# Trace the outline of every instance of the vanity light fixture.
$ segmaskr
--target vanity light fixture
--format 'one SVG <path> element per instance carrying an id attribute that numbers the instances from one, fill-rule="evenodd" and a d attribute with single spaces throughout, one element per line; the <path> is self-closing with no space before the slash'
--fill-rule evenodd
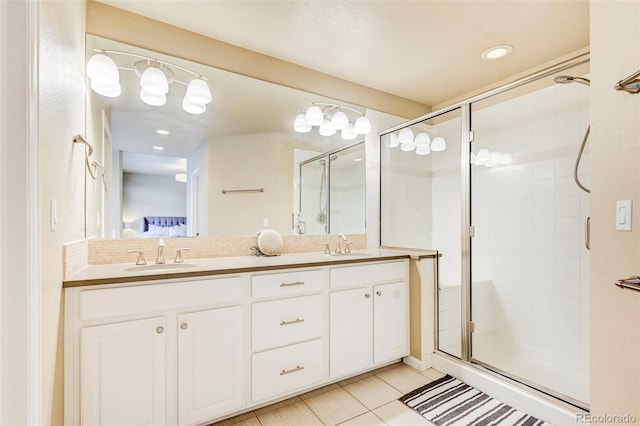
<path id="1" fill-rule="evenodd" d="M 507 165 L 512 164 L 513 161 L 511 155 L 495 150 L 491 151 L 485 148 L 481 148 L 476 154 L 471 151 L 470 157 L 470 161 L 472 165 L 479 166 L 484 166 L 488 168 L 494 167 L 500 165 Z"/>
<path id="2" fill-rule="evenodd" d="M 438 152 L 446 150 L 446 142 L 444 138 L 440 136 L 435 137 L 431 139 L 428 133 L 424 132 L 420 132 L 416 135 L 414 135 L 413 130 L 407 127 L 402 129 L 397 133 L 391 133 L 389 136 L 389 141 L 387 146 L 392 149 L 399 146 L 401 151 L 408 152 L 415 151 L 416 155 L 423 156 L 428 155 L 432 152 Z"/>
<path id="3" fill-rule="evenodd" d="M 90 86 L 94 92 L 107 97 L 118 97 L 121 93 L 119 70 L 132 71 L 140 78 L 140 99 L 148 105 L 158 107 L 166 104 L 166 96 L 172 83 L 178 83 L 186 87 L 182 105 L 184 110 L 191 114 L 203 114 L 206 110 L 206 105 L 212 101 L 212 96 L 205 77 L 198 73 L 178 65 L 142 55 L 112 50 L 104 50 L 94 49 L 96 53 L 88 61 L 86 71 L 90 81 Z M 138 59 L 131 68 L 123 66 L 118 66 L 111 56 L 117 56 L 132 57 Z M 179 70 L 189 75 L 189 83 L 175 79 L 175 73 L 172 68 Z"/>
<path id="4" fill-rule="evenodd" d="M 335 104 L 315 102 L 310 104 L 306 110 L 298 113 L 294 121 L 294 130 L 299 133 L 307 133 L 314 127 L 318 127 L 319 134 L 323 136 L 333 136 L 339 131 L 343 140 L 354 140 L 360 135 L 365 135 L 371 132 L 371 124 L 365 114 L 355 109 Z M 344 110 L 355 113 L 359 115 L 352 123 Z"/>
<path id="5" fill-rule="evenodd" d="M 489 60 L 493 60 L 501 58 L 510 54 L 513 50 L 513 46 L 506 44 L 498 45 L 490 48 L 484 51 L 481 55 L 482 59 Z"/>

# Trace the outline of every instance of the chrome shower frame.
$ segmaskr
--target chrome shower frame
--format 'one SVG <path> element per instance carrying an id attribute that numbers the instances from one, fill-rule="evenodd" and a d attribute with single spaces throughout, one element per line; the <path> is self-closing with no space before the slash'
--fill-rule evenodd
<path id="1" fill-rule="evenodd" d="M 461 156 L 460 167 L 461 203 L 461 275 L 462 285 L 461 334 L 460 338 L 462 345 L 460 359 L 439 349 L 439 321 L 437 308 L 438 298 L 434 300 L 435 329 L 435 352 L 442 356 L 486 372 L 502 380 L 506 380 L 528 392 L 557 403 L 561 401 L 579 408 L 588 409 L 588 405 L 575 399 L 508 373 L 473 358 L 471 352 L 471 335 L 473 325 L 471 321 L 471 240 L 473 233 L 471 213 L 471 168 L 470 157 L 473 135 L 471 120 L 472 104 L 520 87 L 535 81 L 551 77 L 566 70 L 589 63 L 590 59 L 589 53 L 584 53 L 518 79 L 512 82 L 453 104 L 441 109 L 379 132 L 380 141 L 386 135 L 459 109 L 461 116 Z M 378 232 L 380 248 L 382 244 L 382 221 L 380 219 Z M 587 85 L 582 77 L 572 77 L 573 81 Z M 381 159 L 384 145 L 381 141 L 380 146 Z M 382 187 L 382 173 L 380 173 L 380 187 Z"/>

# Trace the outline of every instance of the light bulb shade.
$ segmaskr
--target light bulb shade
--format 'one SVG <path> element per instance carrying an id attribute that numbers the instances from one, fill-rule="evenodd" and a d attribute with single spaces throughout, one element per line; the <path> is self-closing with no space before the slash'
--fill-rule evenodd
<path id="1" fill-rule="evenodd" d="M 319 130 L 319 134 L 323 136 L 331 136 L 335 135 L 337 130 L 332 126 L 331 122 L 327 119 L 320 125 Z"/>
<path id="2" fill-rule="evenodd" d="M 404 144 L 413 143 L 414 139 L 414 135 L 412 130 L 409 128 L 404 128 L 399 132 L 398 137 L 398 139 L 400 144 Z"/>
<path id="3" fill-rule="evenodd" d="M 140 96 L 141 100 L 145 103 L 152 106 L 162 106 L 166 104 L 166 94 L 157 94 L 149 93 L 144 90 L 140 90 Z"/>
<path id="4" fill-rule="evenodd" d="M 416 145 L 415 151 L 417 155 L 426 155 L 430 154 L 431 151 L 429 145 L 423 145 L 425 144 L 421 145 Z"/>
<path id="5" fill-rule="evenodd" d="M 484 166 L 489 168 L 490 167 L 494 167 L 498 165 L 498 164 L 497 160 L 491 157 L 489 159 L 484 162 Z"/>
<path id="6" fill-rule="evenodd" d="M 86 72 L 92 81 L 95 81 L 100 84 L 112 85 L 119 82 L 119 73 L 116 65 L 112 58 L 102 53 L 97 53 L 91 57 L 87 64 Z"/>
<path id="7" fill-rule="evenodd" d="M 331 122 L 332 126 L 337 130 L 344 130 L 349 124 L 348 116 L 342 111 L 339 110 L 334 113 L 332 117 Z"/>
<path id="8" fill-rule="evenodd" d="M 405 152 L 409 152 L 414 150 L 416 146 L 415 143 L 416 142 L 410 141 L 412 142 L 405 143 L 401 143 L 400 145 L 400 149 Z"/>
<path id="9" fill-rule="evenodd" d="M 395 133 L 391 133 L 389 141 L 389 147 L 392 148 L 396 148 L 399 144 L 398 135 Z"/>
<path id="10" fill-rule="evenodd" d="M 202 114 L 206 111 L 206 105 L 202 103 L 197 103 L 189 101 L 189 100 L 185 95 L 185 98 L 183 98 L 183 109 L 187 112 L 191 114 L 197 115 Z"/>
<path id="11" fill-rule="evenodd" d="M 431 141 L 429 136 L 427 133 L 421 132 L 416 135 L 415 139 L 415 143 L 417 147 L 426 145 L 428 147 Z"/>
<path id="12" fill-rule="evenodd" d="M 93 91 L 101 95 L 108 97 L 118 97 L 121 93 L 121 87 L 119 82 L 109 84 L 105 83 L 103 84 L 96 80 L 91 80 L 90 86 Z"/>
<path id="13" fill-rule="evenodd" d="M 366 116 L 362 116 L 358 118 L 357 118 L 354 124 L 354 128 L 357 134 L 364 135 L 365 135 L 371 132 L 371 124 L 367 117 Z"/>
<path id="14" fill-rule="evenodd" d="M 305 114 L 303 113 L 299 113 L 296 117 L 294 123 L 294 130 L 299 133 L 305 133 L 309 132 L 312 128 L 312 126 L 307 123 L 305 119 Z"/>
<path id="15" fill-rule="evenodd" d="M 484 148 L 479 150 L 477 156 L 476 160 L 479 161 L 483 162 L 487 160 L 490 156 L 490 153 L 488 149 L 484 149 Z"/>
<path id="16" fill-rule="evenodd" d="M 187 87 L 185 97 L 188 98 L 189 102 L 197 104 L 202 104 L 206 105 L 212 101 L 212 97 L 210 89 L 208 85 L 202 78 L 197 78 L 190 81 Z"/>
<path id="17" fill-rule="evenodd" d="M 354 140 L 358 136 L 352 123 L 349 123 L 349 124 L 346 128 L 341 131 L 341 135 L 342 139 L 347 140 Z"/>
<path id="18" fill-rule="evenodd" d="M 440 137 L 435 137 L 431 143 L 431 150 L 435 152 L 444 151 L 446 148 L 446 142 L 444 138 Z"/>
<path id="19" fill-rule="evenodd" d="M 312 126 L 317 126 L 321 125 L 324 121 L 324 115 L 322 111 L 319 107 L 315 105 L 311 105 L 307 110 L 305 115 L 305 119 L 308 124 Z"/>
<path id="20" fill-rule="evenodd" d="M 140 80 L 140 85 L 141 89 L 147 93 L 154 95 L 165 95 L 168 91 L 168 81 L 163 71 L 156 67 L 150 65 L 142 74 Z"/>

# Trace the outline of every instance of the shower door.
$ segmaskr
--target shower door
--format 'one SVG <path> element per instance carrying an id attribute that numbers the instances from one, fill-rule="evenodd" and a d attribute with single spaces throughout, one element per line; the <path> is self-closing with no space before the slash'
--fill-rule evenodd
<path id="1" fill-rule="evenodd" d="M 471 145 L 471 222 L 475 230 L 471 242 L 471 361 L 503 374 L 579 406 L 587 406 L 589 395 L 589 253 L 585 245 L 585 222 L 589 214 L 589 196 L 575 184 L 573 174 L 575 162 L 589 121 L 589 89 L 584 84 L 556 85 L 551 76 L 472 104 L 471 121 L 475 139 Z M 589 184 L 588 144 L 578 172 L 581 181 Z"/>
<path id="2" fill-rule="evenodd" d="M 328 199 L 327 195 L 328 177 L 328 156 L 319 157 L 300 164 L 300 203 L 298 223 L 300 224 L 298 233 L 310 235 L 326 234 L 328 231 Z"/>

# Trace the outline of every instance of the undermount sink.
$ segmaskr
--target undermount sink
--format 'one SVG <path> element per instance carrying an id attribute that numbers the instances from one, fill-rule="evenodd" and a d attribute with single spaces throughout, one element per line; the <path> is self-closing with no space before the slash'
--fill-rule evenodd
<path id="1" fill-rule="evenodd" d="M 127 271 L 164 271 L 179 270 L 191 268 L 197 266 L 196 264 L 182 263 L 164 263 L 166 264 L 161 264 L 139 265 L 130 267 L 125 269 Z"/>
<path id="2" fill-rule="evenodd" d="M 329 254 L 332 256 L 341 257 L 361 257 L 370 256 L 370 254 L 369 253 L 357 252 L 352 252 L 346 253 L 342 252 L 344 253 L 333 253 Z"/>

